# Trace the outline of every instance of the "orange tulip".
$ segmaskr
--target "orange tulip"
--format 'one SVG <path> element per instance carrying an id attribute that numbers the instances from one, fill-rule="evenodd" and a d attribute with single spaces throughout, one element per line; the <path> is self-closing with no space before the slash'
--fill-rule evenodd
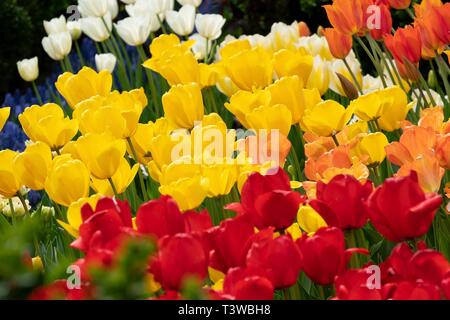
<path id="1" fill-rule="evenodd" d="M 350 35 L 342 33 L 336 28 L 324 28 L 324 34 L 329 46 L 330 51 L 333 56 L 338 59 L 343 59 L 347 57 L 352 47 L 352 38 Z"/>
<path id="2" fill-rule="evenodd" d="M 406 27 L 397 29 L 394 35 L 387 35 L 385 38 L 385 44 L 396 60 L 402 64 L 408 62 L 412 64 L 418 64 L 421 58 L 421 42 L 420 33 L 418 29 L 411 26 Z"/>
<path id="3" fill-rule="evenodd" d="M 403 10 L 409 7 L 411 3 L 411 0 L 388 0 L 388 2 L 390 6 L 391 7 L 398 10 Z"/>
<path id="4" fill-rule="evenodd" d="M 439 161 L 440 166 L 446 169 L 450 170 L 450 134 L 446 134 L 445 136 L 441 137 L 438 139 L 435 152 Z"/>
<path id="5" fill-rule="evenodd" d="M 371 1 L 363 0 L 334 0 L 333 4 L 324 6 L 329 20 L 333 27 L 337 29 L 342 33 L 349 35 L 360 34 L 364 34 L 366 30 L 366 18 L 368 5 L 371 4 Z"/>
<path id="6" fill-rule="evenodd" d="M 298 23 L 298 27 L 299 35 L 302 37 L 307 37 L 311 35 L 311 34 L 310 30 L 308 26 L 305 22 L 302 21 Z"/>

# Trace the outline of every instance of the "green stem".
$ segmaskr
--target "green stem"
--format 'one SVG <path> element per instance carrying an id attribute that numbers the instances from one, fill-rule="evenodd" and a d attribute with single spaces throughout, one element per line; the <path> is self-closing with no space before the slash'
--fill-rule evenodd
<path id="1" fill-rule="evenodd" d="M 446 72 L 446 67 L 447 67 L 445 62 L 442 58 L 441 56 L 437 56 L 437 58 L 436 60 L 438 64 L 439 68 L 439 72 L 443 81 L 447 96 L 447 99 L 450 99 L 450 85 L 448 79 L 448 75 L 450 74 L 450 70 Z"/>
<path id="2" fill-rule="evenodd" d="M 152 100 L 153 101 L 154 111 L 157 116 L 161 115 L 160 114 L 160 107 L 158 101 L 156 84 L 155 84 L 153 75 L 151 70 L 146 69 L 145 67 L 145 72 L 146 72 L 150 87 Z M 138 46 L 137 49 L 141 59 L 142 63 L 144 63 L 145 62 L 147 58 L 144 50 L 142 46 Z"/>
<path id="3" fill-rule="evenodd" d="M 142 171 L 140 167 L 139 166 L 138 174 L 141 186 L 141 190 L 143 195 L 144 201 L 148 200 L 148 194 L 146 188 Z M 130 147 L 134 160 L 139 164 L 138 160 L 137 153 L 131 140 L 128 136 L 127 141 Z M 145 167 L 144 165 L 144 170 L 148 170 Z M 148 172 L 145 173 L 148 175 Z"/>
<path id="4" fill-rule="evenodd" d="M 369 49 L 364 43 L 358 36 L 354 37 L 356 38 L 358 42 L 364 50 L 372 62 L 377 71 L 378 75 L 379 75 L 382 82 L 384 88 L 387 88 L 387 84 L 382 73 L 380 66 L 375 59 L 375 58 Z"/>
<path id="5" fill-rule="evenodd" d="M 117 190 L 112 180 L 112 178 L 108 178 L 108 180 L 110 184 L 116 199 L 119 199 L 119 195 Z"/>
<path id="6" fill-rule="evenodd" d="M 11 212 L 12 222 L 13 225 L 15 225 L 16 221 L 15 211 L 13 203 L 11 198 L 8 199 L 8 200 Z"/>
<path id="7" fill-rule="evenodd" d="M 74 70 L 71 64 L 69 56 L 65 56 L 64 58 L 64 62 L 66 65 L 68 70 L 73 73 L 74 71 Z"/>
<path id="8" fill-rule="evenodd" d="M 79 58 L 81 66 L 87 66 L 87 63 L 86 65 L 85 60 L 83 56 L 77 40 L 74 41 L 74 42 L 77 54 Z"/>
<path id="9" fill-rule="evenodd" d="M 40 105 L 44 104 L 43 103 L 43 101 L 37 88 L 35 81 L 32 81 L 32 87 L 36 96 L 37 99 Z"/>
<path id="10" fill-rule="evenodd" d="M 338 146 L 339 148 L 339 144 L 336 134 L 334 134 L 333 133 L 332 138 L 337 148 Z"/>

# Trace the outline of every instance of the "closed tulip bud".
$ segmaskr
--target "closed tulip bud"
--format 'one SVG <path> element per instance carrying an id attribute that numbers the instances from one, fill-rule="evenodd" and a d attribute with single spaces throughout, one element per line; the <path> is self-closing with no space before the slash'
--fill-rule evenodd
<path id="1" fill-rule="evenodd" d="M 110 135 L 106 134 L 96 134 L 90 133 L 81 137 L 77 140 L 74 146 L 77 153 L 76 155 L 84 162 L 94 178 L 104 180 L 112 178 L 118 170 L 126 151 L 126 144 L 124 140 L 114 138 Z"/>
<path id="2" fill-rule="evenodd" d="M 324 228 L 319 230 L 313 235 L 309 237 L 305 235 L 296 242 L 300 250 L 303 266 L 303 270 L 308 277 L 314 282 L 321 285 L 328 285 L 334 283 L 335 277 L 346 270 L 352 252 L 367 253 L 367 250 L 345 250 L 345 240 L 343 232 L 339 229 L 334 227 Z"/>
<path id="3" fill-rule="evenodd" d="M 372 191 L 372 183 L 368 181 L 362 185 L 355 177 L 348 175 L 338 175 L 327 184 L 320 181 L 317 184 L 317 199 L 311 200 L 310 204 L 325 220 L 328 225 L 337 227 L 341 229 L 347 229 L 360 228 L 366 224 L 368 217 L 364 204 L 365 200 L 368 198 Z"/>
<path id="4" fill-rule="evenodd" d="M 159 250 L 157 255 L 153 261 L 150 268 L 155 277 L 155 280 L 159 282 L 165 290 L 180 290 L 187 280 L 191 278 L 195 278 L 201 282 L 207 277 L 208 257 L 202 243 L 190 234 L 182 233 L 172 236 L 168 236 L 160 240 L 158 244 Z"/>
<path id="5" fill-rule="evenodd" d="M 10 107 L 3 107 L 1 108 L 0 109 L 0 131 L 2 130 L 4 126 L 10 115 Z"/>
<path id="6" fill-rule="evenodd" d="M 268 239 L 265 241 L 255 242 L 249 251 L 247 257 L 247 266 L 251 268 L 258 268 L 266 270 L 267 276 L 275 288 L 288 288 L 295 284 L 302 268 L 301 257 L 299 250 L 295 243 L 290 236 L 281 236 L 274 239 Z"/>
<path id="7" fill-rule="evenodd" d="M 69 32 L 62 32 L 58 33 L 53 33 L 46 37 L 42 39 L 42 45 L 47 54 L 54 60 L 59 61 L 64 59 L 70 52 L 72 48 L 72 40 L 71 36 Z"/>
<path id="8" fill-rule="evenodd" d="M 67 28 L 70 33 L 73 40 L 75 41 L 77 40 L 81 37 L 82 33 L 81 24 L 79 20 L 75 21 L 68 21 L 67 24 Z"/>
<path id="9" fill-rule="evenodd" d="M 197 14 L 195 21 L 195 25 L 197 30 L 200 35 L 209 40 L 215 40 L 220 37 L 222 33 L 222 29 L 226 21 L 222 15 L 218 14 Z"/>
<path id="10" fill-rule="evenodd" d="M 302 37 L 309 37 L 311 34 L 311 32 L 307 24 L 303 21 L 302 21 L 298 23 L 298 27 L 299 35 Z"/>
<path id="11" fill-rule="evenodd" d="M 58 18 L 54 18 L 49 21 L 45 21 L 43 22 L 45 30 L 48 36 L 49 35 L 54 33 L 58 33 L 65 32 L 69 31 L 66 24 L 66 19 L 63 14 Z"/>
<path id="12" fill-rule="evenodd" d="M 346 0 L 336 0 L 330 5 L 324 5 L 329 20 L 333 27 L 337 29 L 342 33 L 349 35 L 364 33 L 366 28 L 366 22 L 364 18 L 367 12 L 369 1 L 359 0 L 350 1 Z"/>
<path id="13" fill-rule="evenodd" d="M 195 12 L 195 7 L 191 5 L 185 5 L 178 11 L 168 11 L 166 14 L 166 21 L 170 27 L 174 32 L 180 36 L 185 36 L 189 35 L 193 32 L 194 28 L 195 18 L 196 13 Z"/>
<path id="14" fill-rule="evenodd" d="M 119 21 L 115 26 L 116 29 L 119 35 L 128 45 L 133 46 L 137 46 L 141 45 L 146 42 L 150 34 L 151 30 L 151 24 L 149 16 L 140 16 L 138 17 L 129 17 Z"/>
<path id="15" fill-rule="evenodd" d="M 430 70 L 428 74 L 428 81 L 427 81 L 430 87 L 431 88 L 435 89 L 437 85 L 437 80 L 435 72 L 432 70 Z"/>
<path id="16" fill-rule="evenodd" d="M 104 54 L 96 54 L 95 56 L 95 60 L 97 71 L 100 72 L 105 70 L 109 72 L 109 73 L 113 73 L 114 70 L 117 62 L 117 58 L 113 55 L 115 54 L 108 53 Z"/>
<path id="17" fill-rule="evenodd" d="M 100 18 L 105 16 L 108 12 L 108 0 L 78 0 L 78 8 L 83 17 L 96 17 Z"/>
<path id="18" fill-rule="evenodd" d="M 298 193 L 291 190 L 289 178 L 283 169 L 279 168 L 276 174 L 264 176 L 258 173 L 250 175 L 242 190 L 242 199 L 240 204 L 230 204 L 227 208 L 242 214 L 248 214 L 257 228 L 262 229 L 269 227 L 273 227 L 277 230 L 283 230 L 293 224 L 297 215 L 298 209 L 304 198 Z"/>
<path id="19" fill-rule="evenodd" d="M 352 38 L 350 35 L 342 33 L 334 28 L 325 28 L 324 31 L 324 35 L 328 43 L 331 53 L 335 58 L 340 59 L 345 59 L 349 54 L 352 47 Z"/>
<path id="20" fill-rule="evenodd" d="M 118 0 L 107 0 L 107 3 L 108 11 L 110 14 L 112 19 L 115 19 L 118 15 L 119 11 Z"/>
<path id="21" fill-rule="evenodd" d="M 354 84 L 348 79 L 343 75 L 337 72 L 336 73 L 336 74 L 340 82 L 342 88 L 346 96 L 351 100 L 357 99 L 359 95 L 358 91 Z"/>
<path id="22" fill-rule="evenodd" d="M 200 6 L 203 0 L 177 0 L 178 3 L 183 6 L 186 5 L 191 5 L 197 8 L 198 7 Z"/>
<path id="23" fill-rule="evenodd" d="M 64 113 L 61 107 L 52 103 L 41 106 L 36 105 L 26 108 L 24 112 L 19 116 L 19 120 L 26 135 L 34 142 L 42 142 L 48 145 L 54 151 L 58 150 L 68 143 L 78 132 L 78 124 L 76 120 L 72 120 L 68 117 L 64 117 Z"/>
<path id="24" fill-rule="evenodd" d="M 102 42 L 109 39 L 112 28 L 112 19 L 109 13 L 102 18 L 88 16 L 80 19 L 81 28 L 84 34 L 96 42 Z"/>
<path id="25" fill-rule="evenodd" d="M 323 137 L 329 137 L 334 135 L 341 131 L 351 118 L 353 114 L 353 111 L 350 107 L 346 109 L 338 103 L 332 100 L 328 100 L 320 103 L 312 107 L 305 110 L 305 114 L 303 118 L 303 122 L 307 130 Z"/>
<path id="26" fill-rule="evenodd" d="M 43 190 L 45 186 L 45 180 L 52 163 L 52 153 L 48 145 L 42 142 L 38 142 L 34 144 L 28 145 L 23 153 L 19 154 L 14 161 L 18 176 L 24 185 L 33 190 Z"/>
<path id="27" fill-rule="evenodd" d="M 30 82 L 34 81 L 38 78 L 39 74 L 38 57 L 35 57 L 31 59 L 25 59 L 17 62 L 17 65 L 18 71 L 23 80 Z"/>
<path id="28" fill-rule="evenodd" d="M 67 72 L 59 76 L 55 85 L 60 94 L 64 97 L 72 109 L 80 102 L 92 97 L 99 95 L 100 96 L 105 96 L 110 93 L 112 86 L 112 75 L 106 71 L 95 72 L 92 68 L 84 67 L 76 74 L 74 74 Z"/>
<path id="29" fill-rule="evenodd" d="M 162 98 L 163 107 L 166 118 L 173 122 L 177 127 L 182 128 L 190 129 L 194 127 L 194 124 L 202 119 L 204 115 L 204 109 L 202 93 L 199 85 L 195 83 L 184 85 L 178 85 L 171 88 Z"/>
<path id="30" fill-rule="evenodd" d="M 53 161 L 52 166 L 47 176 L 45 184 L 45 190 L 51 199 L 57 203 L 66 207 L 69 207 L 74 202 L 81 198 L 87 197 L 89 193 L 89 182 L 90 184 L 89 172 L 86 167 L 81 161 L 74 159 L 68 154 L 56 157 Z"/>
<path id="31" fill-rule="evenodd" d="M 398 242 L 415 239 L 425 234 L 429 229 L 436 213 L 442 202 L 441 196 L 434 193 L 425 194 L 418 183 L 417 173 L 412 171 L 409 176 L 390 178 L 385 180 L 384 184 L 376 189 L 368 199 L 366 204 L 369 211 L 369 217 L 375 228 L 379 232 L 389 241 Z"/>
<path id="32" fill-rule="evenodd" d="M 19 191 L 21 187 L 21 182 L 19 178 L 15 169 L 14 160 L 18 153 L 10 150 L 4 150 L 0 152 L 0 195 L 1 195 L 7 198 L 11 198 L 15 196 Z"/>
<path id="33" fill-rule="evenodd" d="M 390 34 L 385 37 L 385 42 L 386 46 L 394 57 L 397 63 L 406 64 L 408 62 L 413 65 L 418 64 L 421 58 L 421 53 L 422 49 L 421 42 L 420 33 L 419 29 L 411 26 L 406 27 L 397 29 L 394 35 L 390 35 Z"/>

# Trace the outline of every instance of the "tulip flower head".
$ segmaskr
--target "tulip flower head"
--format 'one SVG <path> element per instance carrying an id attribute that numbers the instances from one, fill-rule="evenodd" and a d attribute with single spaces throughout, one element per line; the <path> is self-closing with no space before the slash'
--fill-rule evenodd
<path id="1" fill-rule="evenodd" d="M 107 54 L 96 54 L 95 57 L 96 68 L 98 72 L 104 71 L 105 70 L 109 72 L 109 73 L 113 73 L 114 70 L 116 66 L 117 60 L 117 59 L 114 55 L 110 53 L 105 53 Z"/>
<path id="2" fill-rule="evenodd" d="M 189 35 L 193 32 L 194 28 L 195 20 L 195 7 L 191 5 L 187 4 L 181 7 L 179 11 L 168 11 L 166 14 L 166 20 L 171 29 L 179 36 L 185 36 Z"/>
<path id="3" fill-rule="evenodd" d="M 62 60 L 71 52 L 72 46 L 72 40 L 71 35 L 68 31 L 64 31 L 66 32 L 53 33 L 46 37 L 42 38 L 42 45 L 44 49 L 51 59 L 58 61 Z"/>

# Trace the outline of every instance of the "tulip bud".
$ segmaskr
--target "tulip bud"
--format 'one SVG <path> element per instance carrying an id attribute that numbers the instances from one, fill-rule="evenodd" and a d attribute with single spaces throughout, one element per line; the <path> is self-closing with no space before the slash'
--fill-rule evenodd
<path id="1" fill-rule="evenodd" d="M 186 36 L 192 33 L 194 28 L 195 18 L 195 7 L 191 5 L 185 5 L 178 11 L 168 11 L 166 14 L 166 20 L 170 27 L 177 35 L 182 36 Z"/>
<path id="2" fill-rule="evenodd" d="M 102 18 L 90 17 L 80 19 L 81 28 L 84 34 L 85 34 L 93 40 L 97 42 L 102 42 L 106 40 L 110 37 L 110 33 L 112 29 L 112 19 L 109 13 Z"/>
<path id="3" fill-rule="evenodd" d="M 319 37 L 325 36 L 324 35 L 324 28 L 321 26 L 318 27 L 316 32 Z"/>
<path id="4" fill-rule="evenodd" d="M 195 25 L 198 33 L 209 40 L 215 40 L 220 37 L 222 33 L 222 29 L 226 21 L 222 15 L 218 14 L 197 14 L 195 21 Z"/>
<path id="5" fill-rule="evenodd" d="M 343 59 L 347 57 L 352 47 L 352 37 L 346 34 L 341 33 L 337 29 L 329 28 L 324 29 L 324 35 L 328 43 L 330 51 L 333 56 L 338 59 Z"/>
<path id="6" fill-rule="evenodd" d="M 31 59 L 25 59 L 17 62 L 18 71 L 23 80 L 30 82 L 34 81 L 38 78 L 39 74 L 38 59 L 38 57 L 35 57 Z"/>
<path id="7" fill-rule="evenodd" d="M 52 20 L 43 22 L 45 31 L 46 31 L 47 35 L 49 35 L 55 33 L 67 32 L 68 30 L 66 23 L 66 18 L 62 15 L 58 18 L 53 18 Z"/>
<path id="8" fill-rule="evenodd" d="M 117 62 L 117 58 L 113 55 L 115 54 L 108 53 L 104 54 L 96 54 L 95 57 L 96 67 L 98 72 L 100 72 L 104 70 L 108 71 L 109 73 L 113 73 L 114 70 Z"/>
<path id="9" fill-rule="evenodd" d="M 432 88 L 436 88 L 437 84 L 437 82 L 436 75 L 433 70 L 430 70 L 428 74 L 428 81 L 427 81 L 431 89 Z"/>
<path id="10" fill-rule="evenodd" d="M 138 46 L 144 44 L 148 38 L 150 34 L 151 30 L 151 22 L 149 16 L 140 16 L 138 17 L 129 17 L 119 21 L 115 26 L 117 31 L 119 35 L 128 45 L 133 46 Z"/>
<path id="11" fill-rule="evenodd" d="M 302 37 L 309 37 L 311 34 L 311 32 L 307 24 L 303 21 L 302 21 L 298 23 L 298 27 L 299 35 Z"/>
<path id="12" fill-rule="evenodd" d="M 68 21 L 67 24 L 67 28 L 70 33 L 72 38 L 74 41 L 78 40 L 81 36 L 82 34 L 81 25 L 80 21 Z"/>
<path id="13" fill-rule="evenodd" d="M 357 99 L 359 95 L 358 91 L 353 83 L 346 78 L 346 77 L 341 74 L 337 72 L 336 73 L 340 81 L 342 87 L 344 91 L 346 96 L 351 100 Z"/>
<path id="14" fill-rule="evenodd" d="M 70 52 L 72 48 L 72 40 L 71 36 L 69 32 L 63 32 L 59 33 L 55 33 L 51 34 L 47 37 L 44 37 L 42 41 L 42 45 L 44 49 L 51 59 L 58 61 L 63 60 Z"/>

